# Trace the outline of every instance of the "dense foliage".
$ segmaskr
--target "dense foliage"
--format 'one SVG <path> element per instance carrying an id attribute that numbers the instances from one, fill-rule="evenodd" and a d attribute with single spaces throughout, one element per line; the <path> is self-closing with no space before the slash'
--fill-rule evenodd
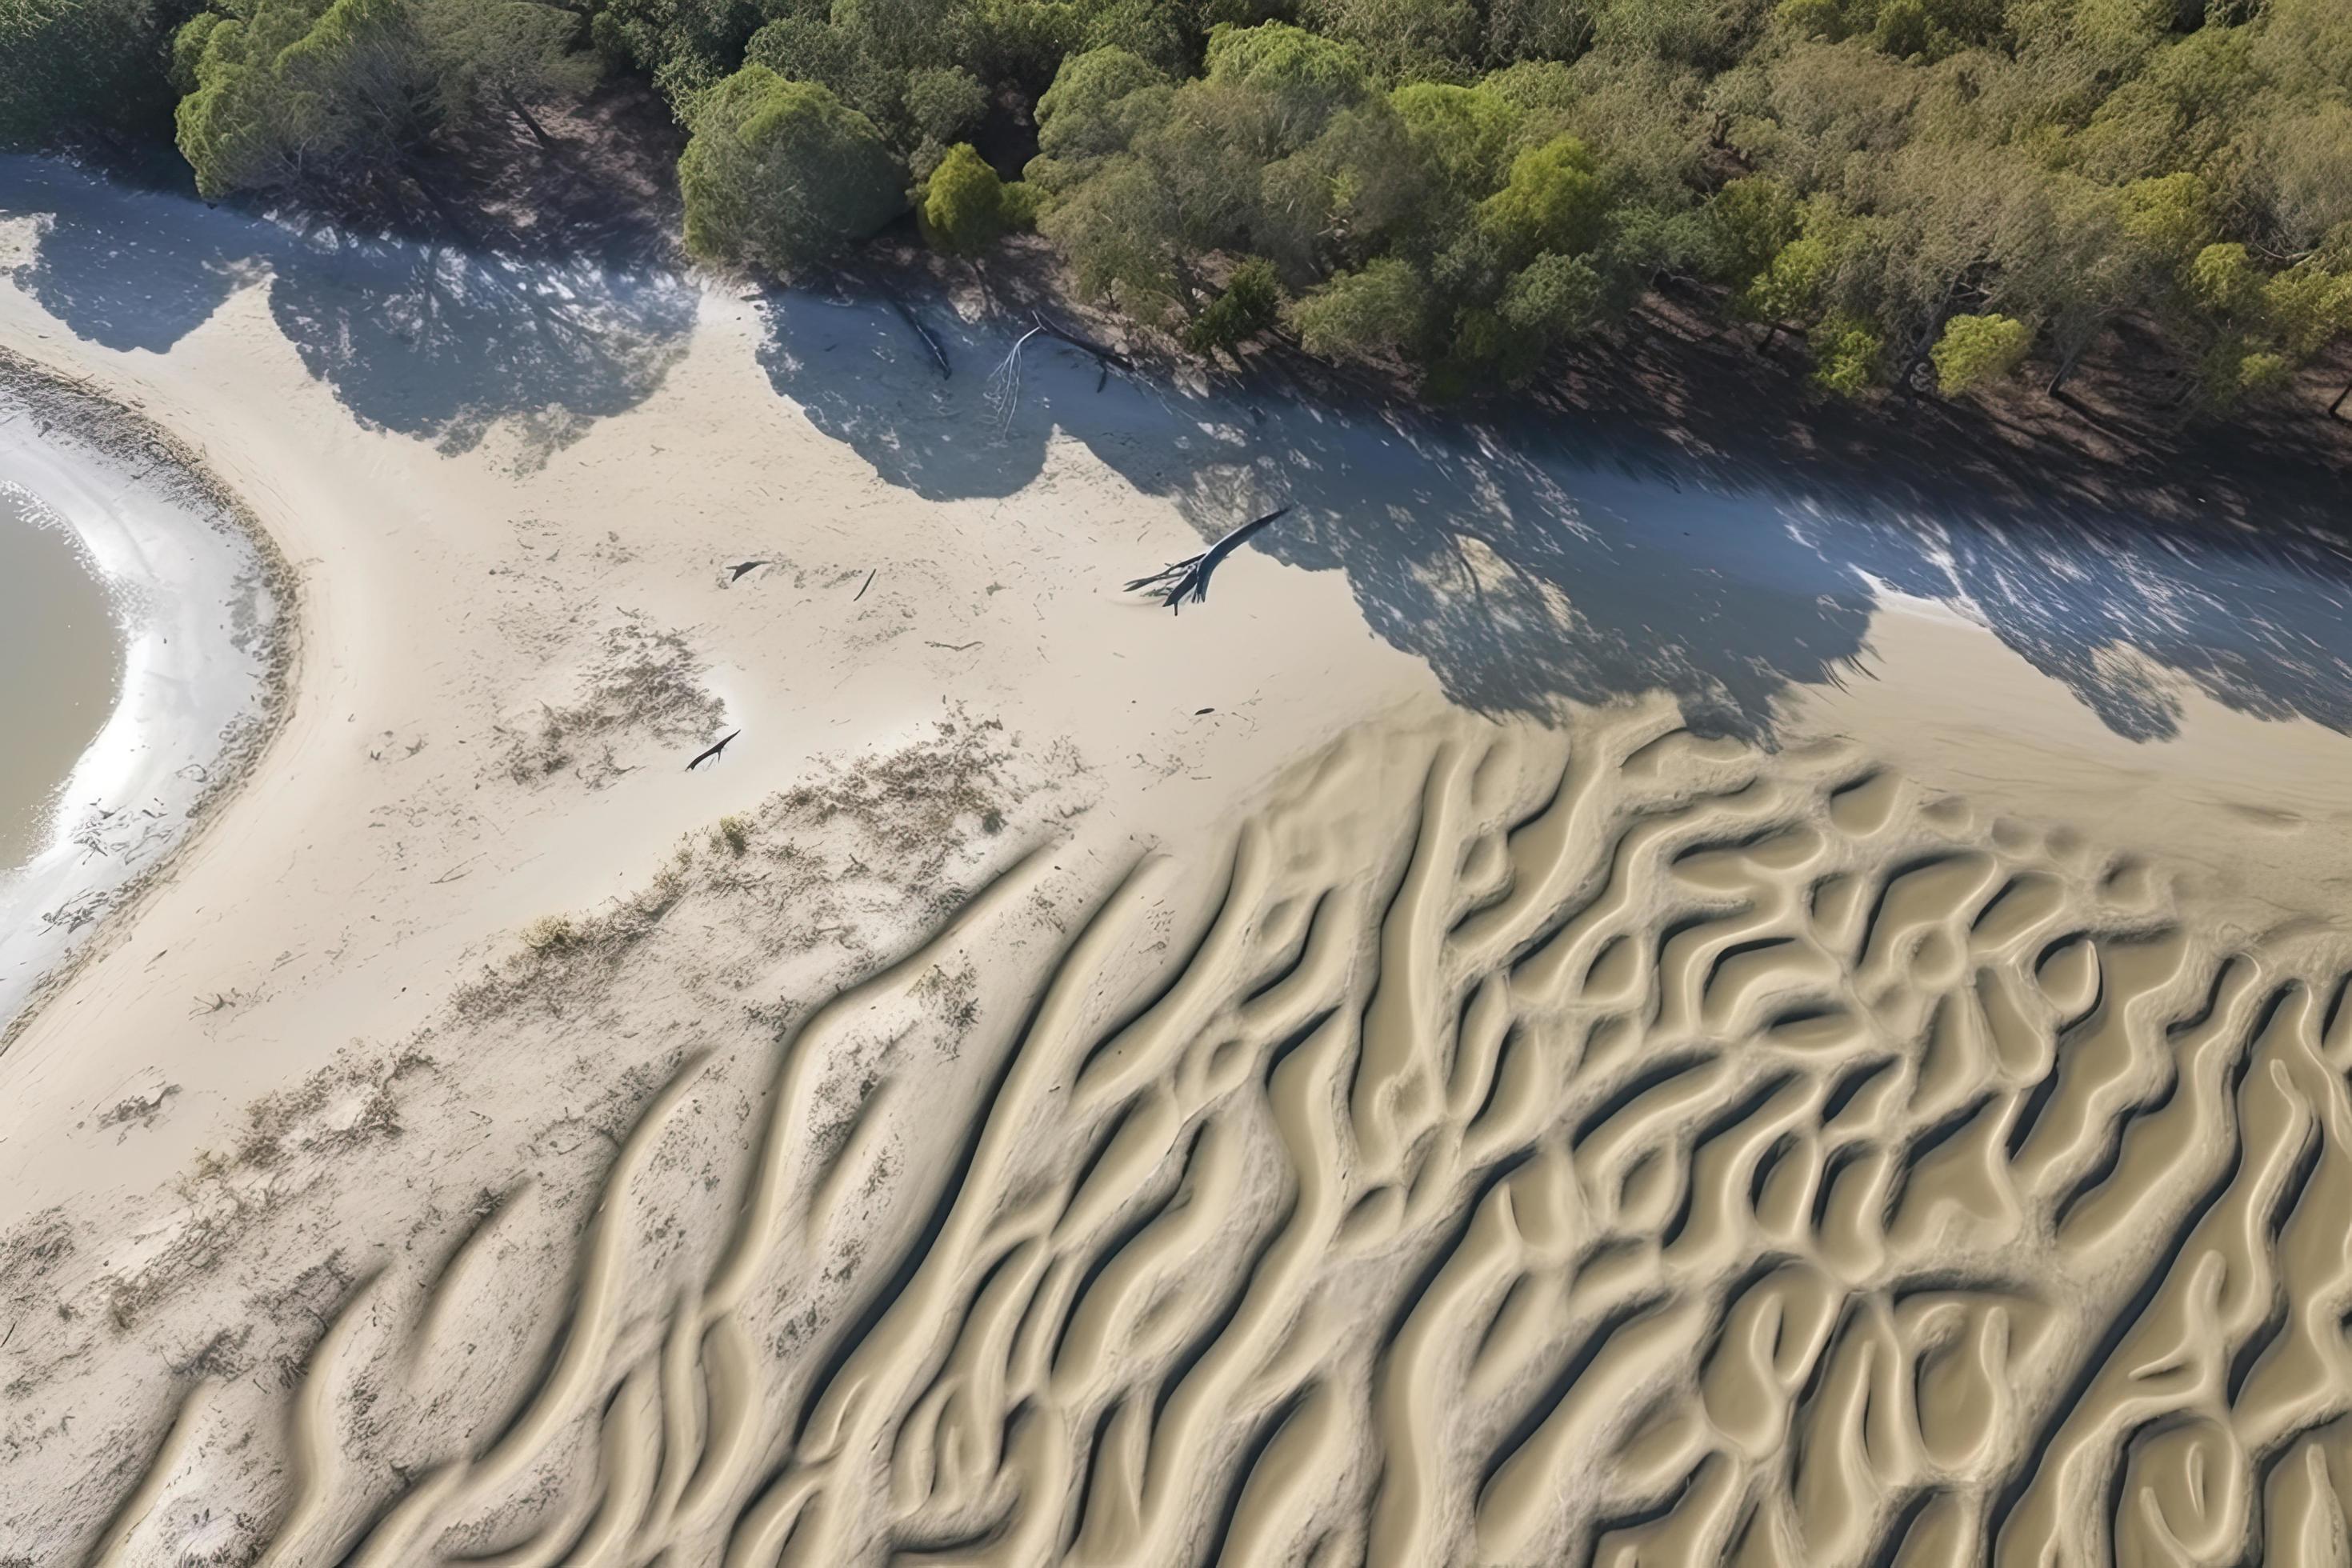
<path id="1" fill-rule="evenodd" d="M 863 238 L 904 210 L 904 172 L 870 121 L 818 83 L 788 79 L 756 63 L 693 95 L 688 121 L 694 133 L 678 168 L 687 207 L 686 241 L 696 254 L 787 271 L 822 258 L 845 240 Z"/>
<path id="2" fill-rule="evenodd" d="M 2352 2 L 2322 0 L 0 0 L 1 137 L 20 142 L 122 126 L 142 102 L 177 100 L 177 139 L 207 194 L 290 191 L 326 198 L 388 178 L 481 121 L 574 99 L 605 68 L 644 74 L 692 133 L 680 170 L 689 247 L 709 259 L 787 270 L 836 253 L 910 207 L 934 244 L 970 255 L 1033 223 L 1066 258 L 1078 286 L 1213 354 L 1280 332 L 1313 353 L 1413 367 L 1441 392 L 1535 376 L 1557 345 L 1617 322 L 1664 281 L 1702 286 L 1761 343 L 1801 335 L 1821 386 L 1843 394 L 1895 382 L 1959 394 L 2012 378 L 2030 359 L 2060 388 L 2085 351 L 2126 318 L 2153 325 L 2184 370 L 2179 401 L 2219 407 L 2270 392 L 2352 331 Z"/>
<path id="3" fill-rule="evenodd" d="M 599 73 L 593 58 L 574 51 L 575 17 L 535 0 L 223 0 L 184 23 L 171 43 L 171 79 L 182 95 L 176 115 L 178 142 L 206 196 L 247 193 L 330 194 L 382 181 L 436 135 L 501 105 L 530 121 L 526 98 L 551 99 L 583 92 Z"/>
<path id="4" fill-rule="evenodd" d="M 142 120 L 168 115 L 171 97 L 159 66 L 167 21 L 153 0 L 0 0 L 0 147 L 40 142 L 64 126 L 108 136 L 136 128 Z"/>

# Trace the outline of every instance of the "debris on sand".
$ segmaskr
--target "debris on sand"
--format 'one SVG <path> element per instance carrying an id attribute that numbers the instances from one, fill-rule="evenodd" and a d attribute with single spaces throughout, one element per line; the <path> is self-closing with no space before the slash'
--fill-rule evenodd
<path id="1" fill-rule="evenodd" d="M 719 759 L 725 749 L 741 731 L 738 729 L 726 735 L 696 755 L 687 765 L 687 771 L 695 771 L 707 762 L 715 763 Z"/>
<path id="2" fill-rule="evenodd" d="M 1284 516 L 1292 509 L 1286 505 L 1233 529 L 1202 553 L 1171 563 L 1154 574 L 1127 583 L 1127 591 L 1161 593 L 1164 605 L 1181 614 L 1181 605 L 1188 598 L 1194 603 L 1205 603 L 1211 575 L 1222 561 L 1258 531 Z"/>

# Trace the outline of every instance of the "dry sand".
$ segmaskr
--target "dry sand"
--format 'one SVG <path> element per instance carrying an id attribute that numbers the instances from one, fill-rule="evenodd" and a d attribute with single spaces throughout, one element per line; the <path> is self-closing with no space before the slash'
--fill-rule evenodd
<path id="1" fill-rule="evenodd" d="M 1179 512 L 1068 442 L 1002 500 L 911 496 L 773 394 L 750 306 L 713 295 L 652 395 L 551 447 L 503 426 L 460 452 L 362 424 L 304 366 L 249 287 L 162 354 L 78 342 L 26 294 L 0 288 L 0 345 L 74 373 L 183 437 L 251 509 L 299 574 L 301 635 L 286 721 L 250 776 L 0 1058 L 0 1562 L 358 1563 L 2345 1563 L 2352 1466 L 2352 1012 L 2343 1008 L 2347 743 L 2310 722 L 2264 723 L 2184 693 L 2179 742 L 2124 742 L 1978 625 L 1926 605 L 1881 608 L 1864 666 L 1784 700 L 1777 750 L 1693 734 L 1669 696 L 1560 707 L 1549 725 L 1461 712 L 1423 663 L 1370 634 L 1344 578 L 1243 553 L 1181 621 L 1122 599 L 1118 581 L 1198 546 Z M 715 770 L 682 760 L 740 728 Z"/>

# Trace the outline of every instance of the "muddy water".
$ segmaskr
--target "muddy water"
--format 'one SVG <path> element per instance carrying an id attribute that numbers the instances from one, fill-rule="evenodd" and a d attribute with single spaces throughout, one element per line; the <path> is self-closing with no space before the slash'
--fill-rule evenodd
<path id="1" fill-rule="evenodd" d="M 78 757 L 100 730 L 116 698 L 122 664 L 122 641 L 104 592 L 70 531 L 40 514 L 38 505 L 0 478 L 0 871 L 18 867 L 42 847 L 59 826 L 59 794 Z"/>

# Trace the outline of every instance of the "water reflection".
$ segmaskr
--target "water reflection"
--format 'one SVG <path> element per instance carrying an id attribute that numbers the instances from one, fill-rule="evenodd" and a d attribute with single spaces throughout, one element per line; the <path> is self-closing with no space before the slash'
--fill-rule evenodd
<path id="1" fill-rule="evenodd" d="M 121 673 L 122 644 L 102 586 L 69 531 L 5 478 L 0 478 L 0 732 L 9 739 L 0 750 L 0 880 L 43 847 L 50 836 L 55 798 L 78 756 L 105 721 Z"/>
<path id="2" fill-rule="evenodd" d="M 14 281 L 78 334 L 110 349 L 163 353 L 207 321 L 239 289 L 267 279 L 270 314 L 306 364 L 362 423 L 427 439 L 447 451 L 468 450 L 501 422 L 515 428 L 526 456 L 542 455 L 596 420 L 642 403 L 684 351 L 698 302 L 694 285 L 661 263 L 654 238 L 616 226 L 562 259 L 478 254 L 427 241 L 375 237 L 324 226 L 304 231 L 204 205 L 188 196 L 104 182 L 54 161 L 0 156 L 0 213 L 37 215 L 42 232 Z"/>
<path id="3" fill-rule="evenodd" d="M 1948 495 L 1936 516 L 1854 494 L 1850 483 L 1808 496 L 1797 472 L 1752 479 L 1615 437 L 1578 447 L 1576 421 L 1527 419 L 1498 432 L 1281 396 L 1195 397 L 1111 374 L 1080 353 L 1040 337 L 1023 351 L 1019 402 L 1008 416 L 990 381 L 1014 334 L 928 311 L 957 369 L 944 380 L 909 327 L 884 307 L 790 292 L 771 299 L 763 363 L 774 385 L 893 483 L 934 499 L 1010 495 L 1037 475 L 1053 433 L 1076 440 L 1146 492 L 1174 499 L 1207 536 L 1272 503 L 1297 509 L 1257 546 L 1299 567 L 1343 570 L 1364 616 L 1383 638 L 1426 659 L 1454 699 L 1486 711 L 1546 711 L 1561 697 L 1587 700 L 1660 687 L 1679 694 L 1698 727 L 1769 740 L 1774 700 L 1789 685 L 1838 680 L 1858 667 L 1881 585 L 1954 605 L 2079 699 L 2119 734 L 2151 741 L 2177 734 L 2184 681 L 2239 711 L 2352 731 L 2352 625 L 2345 616 L 2352 569 L 2340 544 L 2304 534 L 2189 535 L 2134 518 L 2069 513 L 2036 520 L 1974 515 Z"/>

